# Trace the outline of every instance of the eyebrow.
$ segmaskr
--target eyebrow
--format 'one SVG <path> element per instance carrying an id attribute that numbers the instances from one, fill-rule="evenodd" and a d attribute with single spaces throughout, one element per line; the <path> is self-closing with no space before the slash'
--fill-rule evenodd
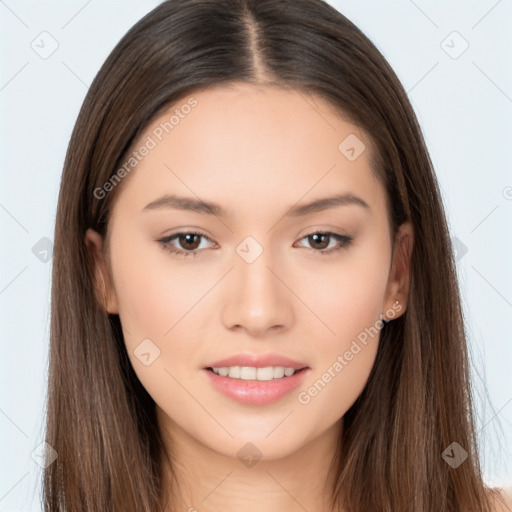
<path id="1" fill-rule="evenodd" d="M 146 205 L 141 212 L 145 212 L 163 208 L 171 208 L 203 214 L 212 215 L 225 218 L 229 216 L 227 210 L 218 204 L 212 202 L 186 197 L 166 194 Z M 361 206 L 371 213 L 371 208 L 369 204 L 359 197 L 349 193 L 345 193 L 315 200 L 309 203 L 298 206 L 296 205 L 290 208 L 284 216 L 298 217 L 321 211 L 338 206 L 354 205 Z"/>

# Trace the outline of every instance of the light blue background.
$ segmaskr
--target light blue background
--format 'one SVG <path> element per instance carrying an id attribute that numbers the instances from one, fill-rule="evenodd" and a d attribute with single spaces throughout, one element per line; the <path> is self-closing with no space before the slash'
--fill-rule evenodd
<path id="1" fill-rule="evenodd" d="M 458 1 L 341 1 L 329 1 L 365 32 L 386 57 L 406 88 L 421 123 L 442 190 L 452 234 L 460 248 L 458 269 L 471 345 L 474 392 L 477 399 L 478 432 L 487 484 L 512 486 L 512 347 L 509 323 L 512 317 L 512 156 L 510 151 L 512 136 L 512 0 Z M 43 441 L 43 420 L 48 350 L 51 259 L 44 264 L 31 250 L 44 236 L 52 241 L 59 183 L 67 144 L 81 104 L 91 81 L 116 43 L 133 24 L 160 2 L 154 1 L 29 1 L 0 0 L 0 117 L 1 121 L 0 184 L 1 265 L 0 282 L 1 331 L 0 388 L 0 512 L 42 510 L 39 501 L 39 482 L 41 470 L 30 454 Z M 44 30 L 58 42 L 58 50 L 44 60 L 30 46 Z M 450 57 L 462 49 L 463 40 L 451 34 L 456 30 L 470 46 L 457 58 Z"/>

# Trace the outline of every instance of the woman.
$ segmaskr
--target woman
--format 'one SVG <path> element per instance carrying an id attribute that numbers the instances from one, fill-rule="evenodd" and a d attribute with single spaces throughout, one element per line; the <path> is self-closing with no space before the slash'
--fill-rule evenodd
<path id="1" fill-rule="evenodd" d="M 47 442 L 59 455 L 44 474 L 45 510 L 129 511 L 226 510 L 388 511 L 489 511 L 507 507 L 498 490 L 485 488 L 480 471 L 469 383 L 469 363 L 454 262 L 439 189 L 418 123 L 401 83 L 377 49 L 348 19 L 320 0 L 269 1 L 265 0 L 168 0 L 135 24 L 111 53 L 88 91 L 70 142 L 63 172 L 55 230 Z"/>

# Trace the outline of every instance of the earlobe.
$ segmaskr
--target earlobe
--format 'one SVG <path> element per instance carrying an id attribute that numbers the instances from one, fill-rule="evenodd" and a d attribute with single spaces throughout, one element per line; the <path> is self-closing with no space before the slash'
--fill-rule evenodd
<path id="1" fill-rule="evenodd" d="M 96 299 L 103 309 L 109 314 L 118 314 L 116 294 L 110 278 L 108 269 L 103 250 L 103 239 L 101 235 L 90 227 L 86 232 L 84 241 L 87 250 L 94 263 L 94 283 Z"/>

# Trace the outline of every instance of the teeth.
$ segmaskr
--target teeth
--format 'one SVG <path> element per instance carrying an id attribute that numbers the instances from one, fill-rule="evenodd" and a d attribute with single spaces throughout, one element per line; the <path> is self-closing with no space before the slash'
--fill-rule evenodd
<path id="1" fill-rule="evenodd" d="M 284 367 L 274 367 L 273 370 L 273 377 L 276 378 L 280 378 L 284 377 L 285 373 L 285 371 Z"/>
<path id="2" fill-rule="evenodd" d="M 240 379 L 240 367 L 238 366 L 234 366 L 236 367 L 224 368 L 221 369 L 225 372 L 226 369 L 228 370 L 228 377 L 233 378 Z M 218 369 L 219 371 L 219 375 L 220 373 L 220 369 Z"/>
<path id="3" fill-rule="evenodd" d="M 213 372 L 218 375 L 235 379 L 248 380 L 269 381 L 275 379 L 292 376 L 297 371 L 294 368 L 277 366 L 278 367 L 265 367 L 261 368 L 233 366 L 234 367 L 222 367 L 212 368 Z"/>

